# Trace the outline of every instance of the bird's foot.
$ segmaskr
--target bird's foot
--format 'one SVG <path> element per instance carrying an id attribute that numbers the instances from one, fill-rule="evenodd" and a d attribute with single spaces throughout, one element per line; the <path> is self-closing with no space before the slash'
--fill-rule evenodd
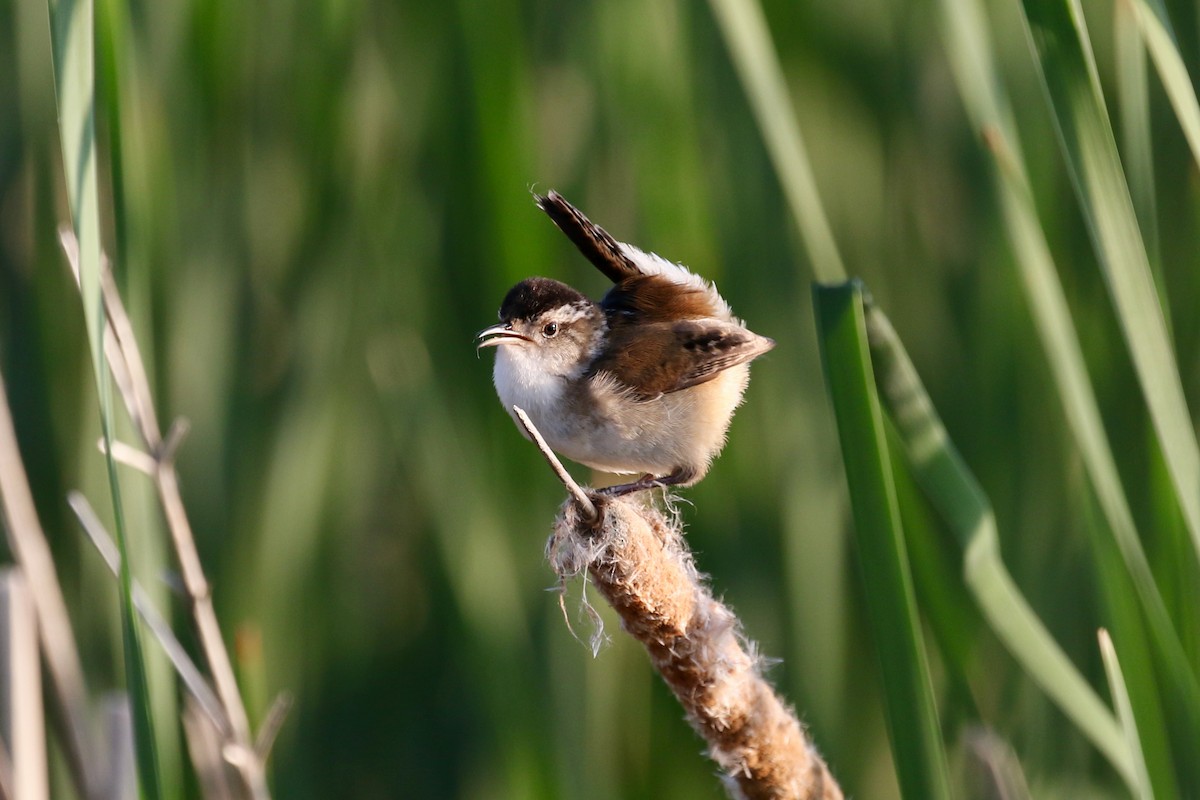
<path id="1" fill-rule="evenodd" d="M 606 497 L 621 497 L 638 492 L 687 483 L 695 476 L 694 470 L 679 468 L 665 476 L 657 477 L 651 474 L 647 474 L 635 481 L 603 488 L 596 493 Z"/>
<path id="2" fill-rule="evenodd" d="M 651 474 L 647 474 L 635 481 L 617 485 L 601 488 L 596 493 L 606 497 L 621 497 L 638 492 L 655 488 L 659 485 L 657 478 Z"/>

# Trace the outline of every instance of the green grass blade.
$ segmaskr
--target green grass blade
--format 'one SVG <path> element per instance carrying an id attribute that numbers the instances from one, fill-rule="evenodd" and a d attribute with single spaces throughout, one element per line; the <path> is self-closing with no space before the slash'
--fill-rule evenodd
<path id="1" fill-rule="evenodd" d="M 1184 133 L 1194 159 L 1200 165 L 1200 104 L 1197 100 L 1196 92 L 1177 46 L 1164 9 L 1157 2 L 1153 8 L 1144 0 L 1118 0 L 1119 5 L 1128 4 L 1140 33 Z"/>
<path id="2" fill-rule="evenodd" d="M 111 448 L 113 420 L 108 371 L 102 348 L 105 322 L 100 290 L 100 225 L 96 159 L 95 98 L 94 10 L 91 0 L 51 0 L 49 7 L 61 138 L 70 209 L 79 250 L 80 282 L 92 362 L 100 402 L 101 425 L 106 447 L 106 465 L 122 562 L 119 584 L 124 660 L 133 721 L 137 765 L 142 795 L 154 798 L 161 796 L 144 656 L 132 599 L 132 581 L 121 495 Z"/>
<path id="3" fill-rule="evenodd" d="M 890 736 L 903 797 L 909 798 L 949 798 L 947 763 L 941 736 L 892 475 L 880 406 L 869 359 L 863 318 L 861 286 L 856 281 L 832 286 L 815 286 L 814 299 L 822 358 L 837 425 L 851 498 L 869 613 L 881 663 Z"/>
<path id="4" fill-rule="evenodd" d="M 1136 796 L 1145 800 L 1152 800 L 1155 796 L 1152 790 L 1135 723 L 1129 696 L 1113 644 L 1107 632 L 1102 629 L 1099 633 L 1099 643 L 1107 677 L 1110 688 L 1135 769 L 1136 783 L 1134 788 Z"/>
<path id="5" fill-rule="evenodd" d="M 1148 641 L 1141 607 L 1113 538 L 1105 532 L 1092 503 L 1084 505 L 1091 518 L 1089 526 L 1097 565 L 1098 587 L 1107 613 L 1108 625 L 1121 646 L 1124 682 L 1142 748 L 1142 758 L 1154 797 L 1158 800 L 1174 800 L 1181 796 L 1171 745 L 1168 718 L 1164 711 L 1153 650 Z M 1166 697 L 1171 690 L 1163 685 L 1161 694 Z"/>
<path id="6" fill-rule="evenodd" d="M 1153 149 L 1145 48 L 1134 16 L 1136 12 L 1130 0 L 1116 0 L 1113 26 L 1116 82 L 1122 151 L 1129 178 L 1131 194 L 1140 227 L 1145 237 L 1152 265 L 1158 265 L 1159 239 L 1158 233 L 1156 189 L 1153 169 Z"/>
<path id="7" fill-rule="evenodd" d="M 960 557 L 955 548 L 947 546 L 946 538 L 939 521 L 912 475 L 903 444 L 895 427 L 885 416 L 892 477 L 897 490 L 901 519 L 914 580 L 918 605 L 927 629 L 946 668 L 945 688 L 942 696 L 946 698 L 941 715 L 944 731 L 956 730 L 964 721 L 973 722 L 981 717 L 970 683 L 978 634 L 984 627 L 984 621 L 963 579 Z"/>
<path id="8" fill-rule="evenodd" d="M 72 217 L 72 226 L 79 249 L 82 296 L 92 362 L 98 385 L 103 361 L 102 334 L 104 324 L 100 290 L 100 239 L 97 183 L 94 105 L 93 6 L 89 0 L 51 0 L 50 5 L 52 43 L 59 115 L 59 125 L 68 200 Z"/>
<path id="9" fill-rule="evenodd" d="M 1085 371 L 1081 349 L 1043 234 L 1037 226 L 1033 204 L 1024 174 L 998 139 L 995 144 L 1001 169 L 1002 201 L 1026 291 L 1063 402 L 1065 418 L 1080 448 L 1088 474 L 1107 523 L 1100 533 L 1113 539 L 1139 599 L 1146 620 L 1154 651 L 1166 678 L 1165 687 L 1189 729 L 1200 732 L 1200 686 L 1141 543 L 1127 499 L 1121 485 L 1113 454 L 1102 424 L 1096 400 Z M 1189 763 L 1186 768 L 1194 772 L 1196 767 Z"/>
<path id="10" fill-rule="evenodd" d="M 813 267 L 815 278 L 822 283 L 845 280 L 846 273 L 816 186 L 814 175 L 774 45 L 758 0 L 710 0 L 710 4 L 766 144 L 768 152 L 780 180 Z"/>
<path id="11" fill-rule="evenodd" d="M 113 428 L 112 394 L 108 370 L 103 368 L 100 394 L 106 468 L 112 499 L 117 540 L 122 559 L 119 575 L 124 665 L 134 729 L 136 761 L 141 797 L 161 798 L 160 775 L 145 655 L 141 637 L 141 629 L 136 618 L 132 597 L 133 588 L 129 554 L 128 536 L 115 461 L 112 456 Z"/>
<path id="12" fill-rule="evenodd" d="M 872 306 L 867 309 L 866 320 L 873 364 L 884 403 L 903 440 L 917 481 L 947 522 L 963 548 L 966 580 L 994 632 L 1025 670 L 1132 786 L 1134 779 L 1133 766 L 1114 717 L 1043 626 L 1014 583 L 1002 561 L 991 504 L 954 447 L 896 333 L 882 312 Z"/>
<path id="13" fill-rule="evenodd" d="M 991 49 L 978 5 L 947 0 L 942 3 L 944 32 L 955 76 L 971 119 L 989 144 L 997 164 L 996 189 L 1008 236 L 1014 251 L 1024 291 L 1062 403 L 1065 420 L 1077 444 L 1107 524 L 1100 526 L 1099 535 L 1113 539 L 1145 614 L 1151 644 L 1165 676 L 1166 690 L 1189 727 L 1200 727 L 1200 686 L 1145 554 L 1118 471 L 1083 358 L 1082 349 L 1048 245 L 1037 216 L 1027 174 L 1006 101 L 991 57 Z"/>
<path id="14" fill-rule="evenodd" d="M 1075 439 L 1105 515 L 1132 574 L 1149 598 L 1148 604 L 1162 608 L 1164 623 L 1170 624 L 1143 551 L 1082 354 L 1082 349 L 1046 238 L 1039 223 L 1026 170 L 1007 101 L 1000 85 L 979 3 L 942 0 L 943 26 L 952 68 L 971 121 L 987 141 L 999 167 L 995 185 L 1008 237 L 1014 252 L 1022 285 L 1063 406 L 1064 417 Z"/>
<path id="15" fill-rule="evenodd" d="M 118 58 L 129 49 L 125 36 L 128 29 L 124 5 L 121 0 L 101 0 L 98 18 L 99 32 L 96 39 L 99 46 L 98 59 L 101 77 L 99 96 L 103 104 L 108 133 L 108 151 L 112 191 L 115 244 L 113 255 L 115 263 L 124 264 L 127 253 L 127 222 L 125 194 L 123 143 Z"/>
<path id="16" fill-rule="evenodd" d="M 1078 0 L 1049 1 L 1022 0 L 1036 62 L 1045 87 L 1066 160 L 1150 414 L 1195 549 L 1193 556 L 1200 557 L 1200 454 L 1162 310 L 1100 88 L 1097 70 Z"/>

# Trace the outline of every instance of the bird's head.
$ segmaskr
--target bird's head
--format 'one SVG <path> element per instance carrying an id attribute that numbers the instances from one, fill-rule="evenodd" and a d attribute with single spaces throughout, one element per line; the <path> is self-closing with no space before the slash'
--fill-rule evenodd
<path id="1" fill-rule="evenodd" d="M 594 302 L 568 285 L 551 279 L 536 277 L 521 281 L 508 292 L 499 310 L 500 323 L 483 330 L 476 336 L 477 348 L 499 347 L 498 359 L 518 363 L 526 369 L 535 370 L 547 376 L 570 377 L 582 374 L 602 347 L 606 325 L 604 314 Z"/>

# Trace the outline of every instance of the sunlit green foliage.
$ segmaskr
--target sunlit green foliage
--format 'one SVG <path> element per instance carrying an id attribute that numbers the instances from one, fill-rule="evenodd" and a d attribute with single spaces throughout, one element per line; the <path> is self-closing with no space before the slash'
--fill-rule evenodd
<path id="1" fill-rule="evenodd" d="M 489 354 L 477 360 L 470 342 L 516 279 L 547 274 L 598 296 L 604 282 L 535 209 L 529 191 L 557 188 L 610 232 L 713 277 L 738 313 L 780 345 L 760 362 L 724 454 L 682 507 L 698 562 L 768 656 L 784 660 L 769 674 L 796 706 L 850 796 L 897 796 L 849 523 L 844 475 L 817 352 L 809 285 L 815 274 L 805 245 L 711 7 L 683 2 L 136 3 L 116 20 L 123 188 L 121 285 L 153 373 L 162 417 L 187 416 L 193 429 L 178 458 L 184 494 L 255 721 L 282 688 L 297 696 L 272 762 L 279 797 L 719 798 L 713 768 L 641 653 L 617 633 L 595 661 L 563 625 L 541 549 L 562 490 L 495 401 Z M 957 447 L 991 500 L 1004 561 L 1034 611 L 1100 696 L 1109 692 L 1095 629 L 1110 626 L 1126 682 L 1147 666 L 1122 651 L 1132 588 L 1111 591 L 1124 574 L 1101 515 L 1031 313 L 1006 215 L 1014 215 L 959 75 L 941 7 L 933 3 L 770 3 L 763 8 L 840 259 L 892 320 Z M 0 0 L 0 362 L 44 525 L 53 540 L 93 694 L 122 684 L 116 586 L 71 519 L 64 497 L 72 487 L 100 499 L 108 493 L 82 307 L 54 233 L 68 218 L 45 2 Z M 1067 168 L 1016 2 L 992 0 L 984 10 L 994 81 L 1002 81 L 1028 174 L 1027 203 L 1044 229 L 1144 553 L 1193 673 L 1200 662 L 1200 588 L 1189 538 Z M 899 486 L 904 520 L 925 519 L 924 558 L 913 557 L 918 605 L 928 615 L 935 695 L 950 751 L 968 725 L 987 724 L 1013 745 L 1036 797 L 1124 796 L 1122 780 L 1009 656 L 960 585 L 956 543 L 915 491 Z M 1200 282 L 1195 164 L 1168 97 L 1149 68 L 1148 108 L 1158 241 L 1151 250 L 1185 399 L 1200 408 Z M 170 608 L 164 536 L 151 488 L 136 472 L 120 472 L 135 574 Z M 149 639 L 146 648 L 166 792 L 187 784 L 171 675 Z M 1084 12 L 1111 110 L 1118 80 L 1109 3 L 1088 3 Z M 98 105 L 102 242 L 115 249 L 108 109 Z M 1194 11 L 1168 3 L 1184 68 L 1197 69 Z"/>

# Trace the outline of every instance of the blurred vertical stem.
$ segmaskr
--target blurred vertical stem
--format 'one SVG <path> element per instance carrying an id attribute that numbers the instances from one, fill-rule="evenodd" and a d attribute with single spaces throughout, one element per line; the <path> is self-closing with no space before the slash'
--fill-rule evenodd
<path id="1" fill-rule="evenodd" d="M 947 766 L 898 507 L 877 391 L 872 373 L 863 316 L 862 289 L 858 282 L 814 287 L 814 300 L 823 365 L 836 420 L 851 500 L 867 602 L 878 653 L 887 704 L 887 721 L 903 797 L 935 800 L 950 797 Z"/>
<path id="2" fill-rule="evenodd" d="M 85 800 L 99 800 L 98 762 L 91 747 L 89 706 L 83 670 L 52 554 L 39 520 L 19 448 L 3 379 L 0 375 L 0 514 L 4 520 L 9 550 L 28 581 L 38 618 L 38 632 L 49 681 L 49 689 L 58 706 L 56 719 L 61 729 L 62 750 L 79 796 Z"/>
<path id="3" fill-rule="evenodd" d="M 79 250 L 80 284 L 101 413 L 101 426 L 106 447 L 105 459 L 122 562 L 119 586 L 125 672 L 133 717 L 140 793 L 155 799 L 161 795 L 158 764 L 140 631 L 133 605 L 131 563 L 119 484 L 111 451 L 113 418 L 109 374 L 103 348 L 105 322 L 100 287 L 101 261 L 95 111 L 94 9 L 91 0 L 50 0 L 49 5 L 61 141 L 70 209 Z"/>
<path id="4" fill-rule="evenodd" d="M 1116 84 L 1124 162 L 1127 166 L 1131 193 L 1140 226 L 1145 236 L 1152 266 L 1159 263 L 1159 245 L 1155 183 L 1153 171 L 1153 149 L 1145 49 L 1136 21 L 1136 12 L 1130 0 L 1115 0 L 1113 25 Z M 1158 281 L 1161 287 L 1161 274 L 1157 274 Z"/>
<path id="5" fill-rule="evenodd" d="M 7 566 L 0 571 L 0 656 L 2 680 L 0 684 L 0 721 L 6 746 L 2 748 L 3 774 L 0 778 L 0 786 L 7 800 L 47 800 L 49 793 L 36 610 L 27 577 L 19 567 Z"/>
<path id="6" fill-rule="evenodd" d="M 114 264 L 124 264 L 127 253 L 127 236 L 128 222 L 126 212 L 120 82 L 121 68 L 118 60 L 128 55 L 126 39 L 128 24 L 125 5 L 119 0 L 101 0 L 99 6 L 97 45 L 100 76 L 99 91 L 108 132 L 107 142 L 112 186 L 113 214 L 115 234 Z"/>
<path id="7" fill-rule="evenodd" d="M 710 0 L 710 4 L 766 144 L 767 150 L 780 180 L 813 267 L 814 276 L 819 282 L 828 283 L 846 279 L 846 272 L 822 204 L 804 142 L 779 61 L 758 0 Z"/>

